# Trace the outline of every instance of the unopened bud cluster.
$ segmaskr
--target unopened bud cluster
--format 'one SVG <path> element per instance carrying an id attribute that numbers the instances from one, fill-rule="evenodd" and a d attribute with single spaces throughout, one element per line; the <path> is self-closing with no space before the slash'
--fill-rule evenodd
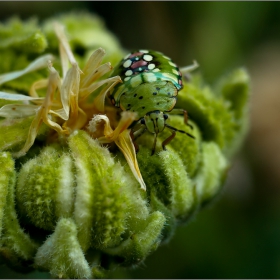
<path id="1" fill-rule="evenodd" d="M 191 132 L 195 140 L 180 133 L 167 145 L 167 151 L 162 151 L 160 143 L 171 134 L 167 131 L 160 133 L 155 155 L 151 156 L 153 136 L 147 132 L 137 140 L 139 151 L 136 156 L 140 172 L 147 188 L 146 192 L 142 190 L 125 156 L 114 142 L 104 146 L 88 129 L 88 123 L 76 129 L 75 124 L 67 122 L 74 129 L 64 134 L 59 133 L 42 121 L 36 132 L 36 139 L 25 155 L 17 155 L 28 139 L 34 116 L 0 117 L 0 253 L 8 265 L 17 269 L 24 267 L 49 271 L 53 277 L 68 278 L 103 278 L 106 272 L 117 265 L 131 267 L 139 264 L 161 244 L 169 241 L 178 225 L 186 222 L 206 204 L 219 194 L 229 169 L 232 158 L 244 139 L 248 124 L 248 114 L 249 78 L 245 69 L 241 68 L 234 71 L 221 79 L 214 90 L 203 82 L 199 74 L 193 74 L 189 80 L 184 80 L 184 87 L 179 93 L 176 107 L 186 109 L 189 114 L 189 122 L 193 128 L 185 125 L 183 116 L 171 116 L 168 120 L 169 124 L 178 129 Z M 40 27 L 36 21 L 21 22 L 15 18 L 0 26 L 0 38 L 4 33 L 10 38 L 0 41 L 0 81 L 3 74 L 24 69 L 40 55 L 49 54 L 58 57 L 59 44 L 53 28 L 53 20 L 64 25 L 72 50 L 81 69 L 85 66 L 91 54 L 100 47 L 106 51 L 104 61 L 115 65 L 125 53 L 114 36 L 104 28 L 102 21 L 95 16 L 86 14 L 70 14 L 46 21 Z M 2 92 L 28 95 L 34 81 L 48 78 L 49 73 L 46 67 L 0 84 Z M 10 101 L 6 99 L 0 100 L 0 107 L 10 104 L 26 104 L 30 101 Z M 45 93 L 38 88 L 38 97 L 35 101 L 40 110 Z M 50 108 L 48 115 L 50 125 L 55 119 L 54 113 L 55 108 Z M 60 69 L 59 64 L 54 60 L 49 69 Z M 23 114 L 28 113 L 29 107 L 25 107 Z M 95 95 L 88 102 L 94 102 Z M 82 48 L 84 52 L 75 52 Z M 67 127 L 58 122 L 62 128 Z"/>

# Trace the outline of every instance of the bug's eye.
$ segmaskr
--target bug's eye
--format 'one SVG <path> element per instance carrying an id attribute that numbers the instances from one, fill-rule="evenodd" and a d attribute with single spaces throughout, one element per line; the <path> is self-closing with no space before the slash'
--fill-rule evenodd
<path id="1" fill-rule="evenodd" d="M 145 124 L 145 119 L 143 117 L 140 122 L 141 124 Z"/>
<path id="2" fill-rule="evenodd" d="M 166 114 L 163 115 L 165 120 L 168 119 L 168 115 Z"/>

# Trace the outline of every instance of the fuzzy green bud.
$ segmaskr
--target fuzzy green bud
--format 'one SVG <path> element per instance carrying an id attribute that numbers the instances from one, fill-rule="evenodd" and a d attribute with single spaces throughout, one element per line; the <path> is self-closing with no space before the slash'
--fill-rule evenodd
<path id="1" fill-rule="evenodd" d="M 1 173 L 0 178 L 0 190 L 1 194 L 0 199 L 0 232 L 1 236 L 0 243 L 0 251 L 2 255 L 11 266 L 20 266 L 20 264 L 26 266 L 26 261 L 31 261 L 35 254 L 38 246 L 24 231 L 19 224 L 18 217 L 15 206 L 15 188 L 16 174 L 13 160 L 10 153 L 4 152 L 0 154 Z"/>
<path id="2" fill-rule="evenodd" d="M 68 218 L 61 218 L 58 222 L 54 232 L 44 243 L 38 250 L 35 259 L 35 266 L 41 269 L 49 270 L 53 277 L 66 278 L 91 278 L 91 270 L 88 263 L 85 258 L 77 237 L 77 227 L 73 220 Z"/>
<path id="3" fill-rule="evenodd" d="M 24 164 L 18 176 L 17 195 L 18 206 L 20 210 L 28 219 L 31 223 L 40 228 L 48 230 L 53 229 L 59 217 L 70 217 L 71 215 L 73 204 L 74 189 L 73 188 L 74 180 L 72 161 L 69 155 L 52 146 L 48 146 L 38 156 Z"/>
<path id="4" fill-rule="evenodd" d="M 240 68 L 222 78 L 215 88 L 205 85 L 199 75 L 191 77 L 189 81 L 184 81 L 184 87 L 179 93 L 176 108 L 188 110 L 189 120 L 187 127 L 182 116 L 170 115 L 166 123 L 178 130 L 174 139 L 166 145 L 166 152 L 161 145 L 172 133 L 166 129 L 159 134 L 155 155 L 151 156 L 154 137 L 149 133 L 144 134 L 136 141 L 140 149 L 135 158 L 146 187 L 146 192 L 141 188 L 124 155 L 117 147 L 126 148 L 118 137 L 114 145 L 114 140 L 101 144 L 103 138 L 96 139 L 93 132 L 100 133 L 97 126 L 96 131 L 87 130 L 88 123 L 76 130 L 75 123 L 78 114 L 80 123 L 86 122 L 81 108 L 71 121 L 62 123 L 75 109 L 72 101 L 63 103 L 65 108 L 70 105 L 70 112 L 54 111 L 60 106 L 59 101 L 37 121 L 57 125 L 50 128 L 44 124 L 37 128 L 36 140 L 25 156 L 18 158 L 11 156 L 23 146 L 35 116 L 0 118 L 0 254 L 15 269 L 24 268 L 28 262 L 29 268 L 49 271 L 52 277 L 69 278 L 83 278 L 106 277 L 106 272 L 119 266 L 133 267 L 143 262 L 145 258 L 173 236 L 177 226 L 185 223 L 207 203 L 211 202 L 221 191 L 232 158 L 242 143 L 248 127 L 248 113 L 249 77 L 245 69 Z M 46 44 L 53 54 L 58 55 L 58 41 L 52 28 L 54 19 L 49 19 L 40 30 L 36 21 L 9 23 L 0 27 L 0 37 L 6 27 L 7 39 L 0 46 L 3 54 L 7 54 L 0 68 L 4 72 L 13 72 L 19 46 L 24 46 L 18 57 L 19 69 L 25 68 L 30 62 L 30 53 L 45 52 Z M 115 37 L 107 31 L 101 19 L 88 13 L 62 15 L 55 19 L 64 25 L 78 63 L 84 64 L 90 52 L 99 47 L 108 51 L 105 60 L 115 64 L 122 56 L 124 51 Z M 1 90 L 12 92 L 19 90 L 27 94 L 33 81 L 47 77 L 45 69 L 32 72 L 1 85 Z M 112 105 L 107 112 L 114 129 L 118 124 L 117 113 Z M 42 99 L 36 99 L 36 112 L 40 112 Z M 0 101 L 0 107 L 13 103 L 8 99 Z M 126 150 L 134 152 L 132 142 L 125 142 L 123 134 L 123 143 L 132 145 Z M 67 122 L 72 124 L 72 130 L 66 132 Z M 78 105 L 90 105 L 79 100 Z M 23 101 L 14 101 L 23 106 Z M 96 95 L 92 94 L 91 99 L 95 100 Z M 109 130 L 107 140 L 112 136 Z M 13 28 L 18 24 L 18 32 Z M 40 96 L 45 96 L 43 90 Z"/>

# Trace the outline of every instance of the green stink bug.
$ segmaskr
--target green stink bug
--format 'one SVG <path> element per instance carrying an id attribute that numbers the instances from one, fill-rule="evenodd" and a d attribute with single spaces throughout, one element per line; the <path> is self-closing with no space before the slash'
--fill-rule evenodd
<path id="1" fill-rule="evenodd" d="M 190 137 L 195 138 L 188 133 L 170 126 L 166 122 L 168 112 L 174 114 L 184 114 L 186 124 L 188 119 L 186 110 L 180 109 L 173 109 L 177 100 L 178 91 L 182 89 L 182 75 L 176 64 L 172 62 L 170 58 L 159 52 L 148 50 L 138 50 L 129 54 L 120 61 L 113 71 L 112 76 L 119 75 L 124 82 L 116 86 L 111 92 L 109 96 L 113 105 L 122 109 L 122 110 L 136 112 L 138 115 L 138 120 L 132 125 L 131 135 L 134 142 L 140 136 L 147 130 L 151 133 L 155 135 L 153 146 L 152 155 L 154 154 L 157 140 L 157 135 L 166 127 L 172 131 L 172 135 L 162 142 L 162 147 L 165 151 L 165 146 L 176 136 L 176 131 L 187 134 Z M 184 73 L 195 69 L 198 65 L 196 63 L 184 69 Z"/>

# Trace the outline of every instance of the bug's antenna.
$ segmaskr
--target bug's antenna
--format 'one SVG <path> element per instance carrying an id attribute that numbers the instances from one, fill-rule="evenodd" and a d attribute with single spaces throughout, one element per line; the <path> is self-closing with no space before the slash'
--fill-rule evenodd
<path id="1" fill-rule="evenodd" d="M 196 138 L 192 135 L 182 130 L 179 130 L 167 124 L 165 124 L 165 126 L 174 131 L 179 131 L 177 132 L 183 133 L 194 139 Z"/>

